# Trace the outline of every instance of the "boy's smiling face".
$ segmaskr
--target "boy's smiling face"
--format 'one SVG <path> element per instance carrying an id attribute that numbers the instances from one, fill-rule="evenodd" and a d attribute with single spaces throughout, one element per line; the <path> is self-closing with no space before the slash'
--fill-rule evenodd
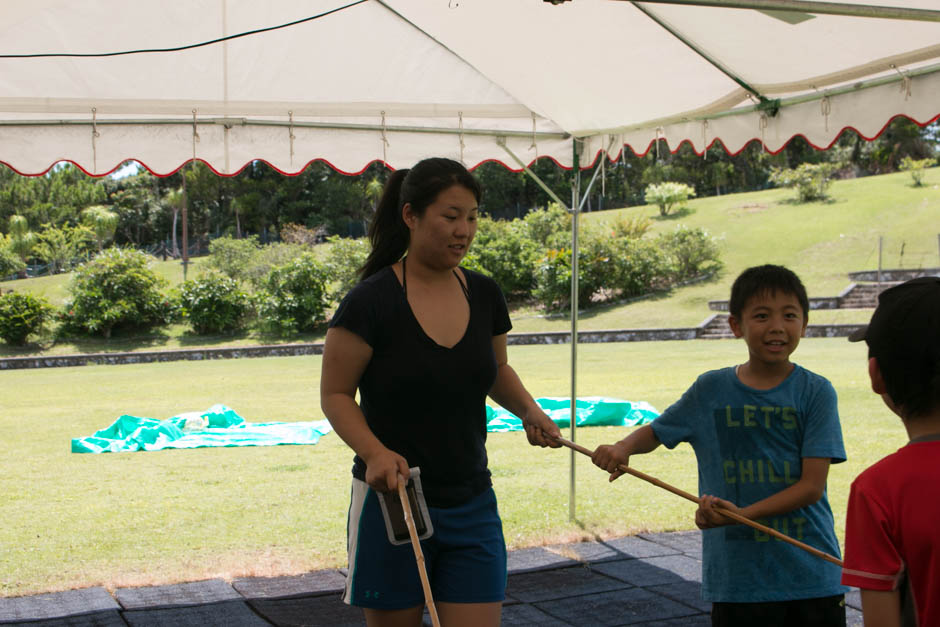
<path id="1" fill-rule="evenodd" d="M 729 316 L 729 323 L 735 337 L 743 337 L 748 347 L 751 360 L 765 366 L 774 366 L 789 363 L 789 357 L 796 349 L 806 329 L 807 321 L 799 301 L 795 295 L 783 292 L 779 291 L 759 293 L 748 300 L 741 312 L 740 318 L 733 316 Z"/>

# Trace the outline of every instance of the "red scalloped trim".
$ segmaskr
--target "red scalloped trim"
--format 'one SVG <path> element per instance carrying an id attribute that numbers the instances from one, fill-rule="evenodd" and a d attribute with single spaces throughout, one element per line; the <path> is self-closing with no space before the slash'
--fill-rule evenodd
<path id="1" fill-rule="evenodd" d="M 904 114 L 893 115 L 873 136 L 867 137 L 852 126 L 844 126 L 827 146 L 818 146 L 809 141 L 803 133 L 794 133 L 777 151 L 766 151 L 770 154 L 779 154 L 795 137 L 800 137 L 816 150 L 829 150 L 846 130 L 852 130 L 866 141 L 872 141 L 883 134 L 889 124 L 898 118 L 905 118 L 923 128 L 928 125 L 940 120 L 940 112 L 931 119 L 921 122 Z M 155 176 L 163 178 L 173 175 L 187 165 L 191 160 L 187 160 L 175 169 L 166 173 L 155 172 L 142 161 L 132 158 L 126 158 L 106 172 L 97 174 L 90 173 L 77 163 L 69 159 L 64 159 L 53 163 L 39 173 L 22 173 L 6 161 L 0 160 L 0 164 L 4 165 L 20 176 L 33 177 L 44 176 L 58 163 L 71 163 L 89 177 L 98 178 L 110 175 L 128 161 L 133 161 Z M 257 159 L 279 173 L 286 176 L 297 176 L 313 163 L 322 162 L 338 173 L 349 176 L 359 176 L 374 163 L 383 163 L 389 170 L 395 170 L 381 159 L 374 159 L 368 162 L 358 171 L 348 172 L 336 166 L 327 159 L 317 158 L 308 161 L 297 172 L 289 172 L 280 169 L 263 159 Z M 639 152 L 629 143 L 624 145 L 615 157 L 608 157 L 609 162 L 613 163 L 620 159 L 623 152 L 629 147 L 635 156 L 643 158 L 653 149 L 656 140 L 651 140 L 643 152 Z M 754 137 L 746 141 L 739 150 L 733 153 L 727 150 L 720 138 L 716 136 L 708 145 L 706 150 L 711 149 L 717 144 L 730 156 L 737 156 L 754 141 L 761 141 L 759 137 Z M 499 159 L 492 158 L 483 160 L 468 168 L 471 172 L 486 163 L 498 163 L 510 171 L 518 173 L 524 170 L 520 167 L 514 167 Z M 222 177 L 234 177 L 241 173 L 251 162 L 247 162 L 233 173 L 225 174 L 217 170 L 205 160 L 196 158 L 215 174 Z M 675 154 L 686 142 L 690 145 L 694 154 L 702 156 L 704 151 L 696 151 L 691 140 L 682 139 L 675 148 L 669 148 L 670 154 Z M 591 169 L 606 151 L 600 148 L 588 163 L 581 165 L 582 170 Z M 553 156 L 543 156 L 554 162 L 556 166 L 564 170 L 571 170 L 574 166 L 566 166 L 558 162 Z M 527 167 L 532 167 L 534 159 L 527 163 Z"/>

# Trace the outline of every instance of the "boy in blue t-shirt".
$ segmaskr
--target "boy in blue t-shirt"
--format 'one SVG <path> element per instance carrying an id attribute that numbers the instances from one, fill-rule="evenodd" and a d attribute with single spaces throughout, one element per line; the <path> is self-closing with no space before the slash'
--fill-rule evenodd
<path id="1" fill-rule="evenodd" d="M 592 462 L 611 473 L 611 482 L 623 474 L 616 466 L 628 463 L 631 455 L 651 452 L 661 444 L 671 449 L 681 442 L 690 442 L 697 457 L 701 503 L 695 515 L 696 525 L 703 530 L 703 598 L 712 602 L 712 625 L 845 625 L 844 591 L 839 567 L 752 528 L 736 524 L 713 509 L 715 504 L 760 522 L 831 555 L 840 555 L 832 513 L 825 493 L 829 464 L 846 461 L 834 390 L 829 381 L 789 361 L 806 329 L 809 306 L 805 288 L 793 272 L 781 266 L 765 265 L 747 269 L 734 281 L 729 306 L 729 324 L 735 336 L 744 338 L 750 356 L 744 364 L 703 373 L 682 397 L 651 424 L 638 428 L 619 443 L 597 447 Z"/>

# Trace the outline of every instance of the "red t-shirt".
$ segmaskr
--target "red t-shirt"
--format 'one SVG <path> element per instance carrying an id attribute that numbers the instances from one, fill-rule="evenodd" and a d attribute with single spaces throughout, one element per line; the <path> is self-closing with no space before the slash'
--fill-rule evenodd
<path id="1" fill-rule="evenodd" d="M 890 591 L 906 584 L 918 625 L 940 625 L 940 435 L 927 439 L 913 442 L 875 464 L 859 475 L 852 484 L 847 510 L 844 563 L 842 583 L 864 589 Z"/>

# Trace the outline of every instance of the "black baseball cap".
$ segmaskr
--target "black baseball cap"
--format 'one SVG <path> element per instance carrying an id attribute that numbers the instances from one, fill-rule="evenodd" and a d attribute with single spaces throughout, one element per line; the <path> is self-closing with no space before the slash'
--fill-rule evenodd
<path id="1" fill-rule="evenodd" d="M 924 356 L 933 361 L 940 359 L 940 277 L 920 277 L 902 283 L 886 290 L 879 295 L 879 303 L 868 325 L 850 334 L 848 340 L 855 343 L 864 339 L 876 356 L 880 353 L 911 357 Z"/>

